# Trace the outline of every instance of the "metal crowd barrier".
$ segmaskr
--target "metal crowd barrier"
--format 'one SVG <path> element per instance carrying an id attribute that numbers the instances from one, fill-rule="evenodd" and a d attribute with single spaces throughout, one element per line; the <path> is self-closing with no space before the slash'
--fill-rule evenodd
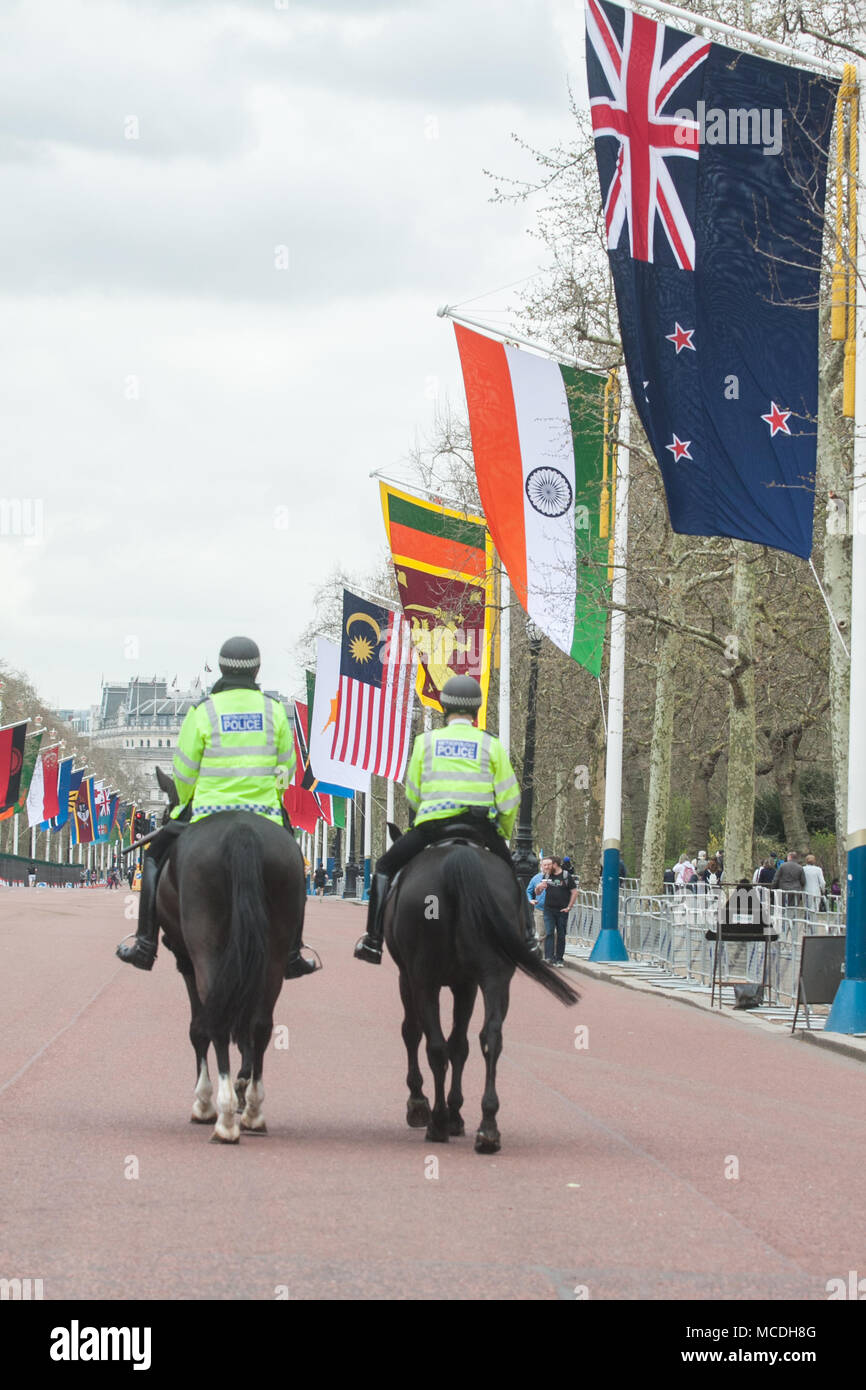
<path id="1" fill-rule="evenodd" d="M 711 888 L 702 893 L 685 891 L 663 896 L 620 893 L 619 926 L 629 957 L 660 967 L 674 978 L 709 987 L 712 978 L 715 943 L 705 940 L 705 933 L 717 926 L 719 897 L 731 890 L 727 884 L 723 889 Z M 805 935 L 840 935 L 845 929 L 844 905 L 820 911 L 820 901 L 803 892 L 785 892 L 761 887 L 758 892 L 770 907 L 770 918 L 779 940 L 769 944 L 771 990 L 777 1000 L 793 1004 L 796 997 L 800 942 Z M 601 926 L 601 893 L 580 889 L 568 921 L 567 940 L 572 946 L 593 946 Z M 728 942 L 720 947 L 725 954 L 723 974 L 734 974 L 757 984 L 761 980 L 764 952 L 763 942 L 737 944 Z"/>

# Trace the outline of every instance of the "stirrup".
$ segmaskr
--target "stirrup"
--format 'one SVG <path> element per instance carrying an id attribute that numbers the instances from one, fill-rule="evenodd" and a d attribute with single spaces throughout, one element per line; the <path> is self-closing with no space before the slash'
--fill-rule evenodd
<path id="1" fill-rule="evenodd" d="M 382 947 L 381 940 L 377 946 L 375 942 L 370 936 L 368 932 L 356 943 L 353 954 L 355 959 L 361 960 L 380 965 L 382 957 Z"/>
<path id="2" fill-rule="evenodd" d="M 149 972 L 152 968 L 157 954 L 157 944 L 135 935 L 132 938 L 133 943 L 130 947 L 120 943 L 116 949 L 116 955 L 122 961 Z M 131 939 L 127 937 L 125 941 Z"/>
<path id="3" fill-rule="evenodd" d="M 286 965 L 284 975 L 284 979 L 296 979 L 314 973 L 323 968 L 318 953 L 311 948 L 303 947 L 312 951 L 316 959 L 312 961 L 305 959 L 300 953 L 300 949 L 290 955 Z"/>

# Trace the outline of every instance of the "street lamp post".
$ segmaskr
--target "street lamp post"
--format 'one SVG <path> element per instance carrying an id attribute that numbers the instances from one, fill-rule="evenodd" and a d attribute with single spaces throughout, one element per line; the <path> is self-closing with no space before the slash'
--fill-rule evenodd
<path id="1" fill-rule="evenodd" d="M 536 714 L 539 656 L 543 631 L 533 622 L 527 619 L 526 626 L 530 652 L 529 683 L 525 732 L 521 798 L 515 840 L 515 847 L 513 856 L 516 875 L 525 891 L 531 879 L 538 871 L 538 859 L 533 849 L 532 820 L 534 792 L 534 768 L 536 733 Z"/>
<path id="2" fill-rule="evenodd" d="M 359 810 L 357 793 L 350 803 L 350 813 L 351 817 L 350 826 L 348 852 L 348 860 L 345 866 L 343 894 L 343 898 L 352 898 L 356 896 L 358 878 L 361 871 L 360 867 L 356 861 L 356 846 Z"/>

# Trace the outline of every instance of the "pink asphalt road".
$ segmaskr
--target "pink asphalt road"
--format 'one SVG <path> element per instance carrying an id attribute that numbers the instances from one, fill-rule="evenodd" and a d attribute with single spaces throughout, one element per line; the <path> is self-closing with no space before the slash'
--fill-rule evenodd
<path id="1" fill-rule="evenodd" d="M 584 1001 L 568 1010 L 522 976 L 515 981 L 499 1073 L 501 1153 L 487 1157 L 472 1152 L 483 1078 L 476 1011 L 465 1081 L 467 1138 L 436 1146 L 405 1125 L 406 1067 L 395 966 L 371 967 L 350 958 L 364 915 L 354 904 L 310 900 L 305 938 L 323 955 L 325 971 L 284 986 L 274 1021 L 286 1029 L 267 1050 L 264 1080 L 269 1134 L 228 1147 L 210 1143 L 210 1129 L 188 1123 L 195 1074 L 185 990 L 167 951 L 149 976 L 117 962 L 113 947 L 133 927 L 137 901 L 119 890 L 0 890 L 0 1127 L 0 1277 L 42 1279 L 45 1299 L 575 1299 L 825 1299 L 827 1280 L 866 1270 L 863 1220 L 866 1068 L 854 1061 L 678 1004 L 572 974 Z"/>

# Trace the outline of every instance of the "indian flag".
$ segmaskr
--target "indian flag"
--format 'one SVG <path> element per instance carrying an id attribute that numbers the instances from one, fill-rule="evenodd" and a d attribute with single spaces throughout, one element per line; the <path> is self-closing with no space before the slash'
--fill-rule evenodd
<path id="1" fill-rule="evenodd" d="M 527 614 L 559 648 L 595 675 L 600 674 L 606 618 L 605 589 L 608 577 L 612 467 L 608 478 L 604 428 L 605 378 L 518 349 L 455 325 L 466 393 L 478 487 L 489 530 L 516 593 Z"/>

